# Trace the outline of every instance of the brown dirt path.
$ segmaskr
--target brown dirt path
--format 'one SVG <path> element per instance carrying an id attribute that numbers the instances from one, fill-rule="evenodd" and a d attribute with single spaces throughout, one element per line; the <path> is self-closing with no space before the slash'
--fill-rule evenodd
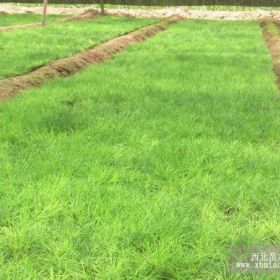
<path id="1" fill-rule="evenodd" d="M 142 42 L 155 35 L 162 30 L 164 30 L 171 24 L 181 19 L 179 18 L 169 18 L 171 19 L 142 28 L 123 36 L 115 38 L 93 48 L 84 51 L 73 56 L 57 60 L 24 75 L 4 79 L 0 80 L 0 100 L 4 100 L 17 94 L 23 90 L 43 85 L 46 81 L 50 80 L 57 76 L 66 77 L 74 74 L 82 69 L 94 64 L 104 62 L 110 59 L 114 54 L 124 50 L 129 46 L 136 43 Z"/>
<path id="2" fill-rule="evenodd" d="M 258 9 L 251 11 L 218 11 L 200 10 L 196 10 L 186 7 L 173 7 L 158 9 L 151 7 L 147 9 L 143 9 L 115 8 L 107 8 L 105 4 L 105 11 L 107 15 L 113 15 L 134 17 L 145 18 L 167 18 L 171 16 L 179 16 L 185 18 L 195 19 L 234 20 L 258 20 L 267 18 L 267 17 L 280 20 L 280 11 L 269 11 Z M 48 10 L 48 14 L 75 15 L 79 15 L 85 12 L 89 9 L 94 10 L 99 13 L 101 9 L 95 8 L 91 5 L 84 5 L 81 7 L 58 7 L 54 5 L 49 5 Z M 26 6 L 20 6 L 13 4 L 0 3 L 0 13 L 2 12 L 11 14 L 30 13 L 42 14 L 42 6 L 36 6 L 28 7 L 28 3 Z"/>
<path id="3" fill-rule="evenodd" d="M 187 7 L 173 7 L 159 9 L 155 9 L 151 7 L 147 9 L 112 8 L 107 8 L 105 4 L 105 11 L 107 15 L 112 15 L 133 17 L 144 18 L 158 18 L 162 19 L 167 18 L 171 16 L 178 16 L 189 19 L 202 19 L 225 20 L 262 20 L 268 18 L 280 20 L 280 11 L 269 11 L 258 9 L 251 11 L 220 11 L 198 10 L 190 9 Z M 58 7 L 54 5 L 49 5 L 48 10 L 48 14 L 80 15 L 90 9 L 100 13 L 100 8 L 95 8 L 91 5 L 83 5 L 83 7 Z M 42 14 L 42 6 L 19 6 L 14 4 L 10 4 L 0 3 L 0 12 L 8 13 L 12 14 L 19 13 L 33 13 Z"/>
<path id="4" fill-rule="evenodd" d="M 280 29 L 279 22 L 267 21 L 263 21 L 259 23 L 262 29 L 265 42 L 268 49 L 270 53 L 272 58 L 273 68 L 276 74 L 278 87 L 280 88 Z M 271 24 L 275 27 L 276 33 L 271 31 L 269 27 Z"/>

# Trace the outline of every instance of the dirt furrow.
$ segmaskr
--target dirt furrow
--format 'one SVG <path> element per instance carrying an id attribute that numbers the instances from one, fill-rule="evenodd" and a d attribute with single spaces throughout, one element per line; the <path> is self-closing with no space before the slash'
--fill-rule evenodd
<path id="1" fill-rule="evenodd" d="M 271 55 L 272 59 L 273 67 L 275 74 L 276 72 L 278 86 L 280 89 L 280 34 L 279 23 L 271 21 L 262 21 L 261 20 L 260 25 L 262 29 L 265 42 L 268 49 Z"/>
<path id="2" fill-rule="evenodd" d="M 179 18 L 170 18 L 168 20 L 142 28 L 123 36 L 115 38 L 93 48 L 84 51 L 73 56 L 57 60 L 21 76 L 12 77 L 0 80 L 0 101 L 16 95 L 21 91 L 29 88 L 41 86 L 44 82 L 52 79 L 58 76 L 64 77 L 72 75 L 84 68 L 88 67 L 90 65 L 100 63 L 108 60 L 116 53 L 126 49 L 129 46 L 136 43 L 142 42 L 155 35 L 162 30 L 164 30 L 171 24 L 181 19 Z"/>

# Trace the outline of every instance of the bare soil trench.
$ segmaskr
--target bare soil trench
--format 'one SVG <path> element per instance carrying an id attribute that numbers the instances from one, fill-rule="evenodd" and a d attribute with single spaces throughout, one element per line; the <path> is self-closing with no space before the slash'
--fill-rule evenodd
<path id="1" fill-rule="evenodd" d="M 274 34 L 270 31 L 268 26 L 270 22 L 266 21 L 263 21 L 259 23 L 262 28 L 263 34 L 266 45 L 270 53 L 272 58 L 273 68 L 275 73 L 277 77 L 277 82 L 279 89 L 280 87 L 280 29 L 279 22 L 273 22 L 279 31 L 279 34 Z"/>
<path id="2" fill-rule="evenodd" d="M 91 65 L 107 61 L 116 53 L 124 50 L 129 46 L 133 44 L 142 42 L 155 35 L 162 30 L 164 30 L 171 24 L 181 19 L 179 18 L 170 18 L 168 20 L 142 28 L 123 36 L 117 37 L 95 47 L 84 51 L 73 56 L 57 60 L 50 63 L 26 74 L 0 80 L 0 101 L 16 95 L 23 90 L 29 89 L 34 87 L 38 87 L 44 84 L 44 82 L 52 79 L 57 76 L 66 77 L 72 75 L 81 70 Z"/>

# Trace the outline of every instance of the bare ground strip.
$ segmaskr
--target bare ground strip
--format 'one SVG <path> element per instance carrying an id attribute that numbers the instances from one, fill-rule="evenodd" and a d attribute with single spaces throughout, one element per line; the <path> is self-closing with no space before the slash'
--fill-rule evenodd
<path id="1" fill-rule="evenodd" d="M 263 21 L 259 23 L 262 28 L 263 34 L 265 41 L 267 47 L 270 53 L 272 58 L 273 68 L 277 77 L 277 83 L 280 88 L 280 23 L 276 21 Z"/>

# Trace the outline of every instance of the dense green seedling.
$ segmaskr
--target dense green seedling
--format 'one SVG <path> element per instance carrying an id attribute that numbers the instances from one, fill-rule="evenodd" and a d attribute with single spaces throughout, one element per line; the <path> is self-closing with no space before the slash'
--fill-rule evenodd
<path id="1" fill-rule="evenodd" d="M 277 276 L 226 275 L 227 249 L 231 245 L 279 244 L 279 176 L 280 172 L 279 141 L 280 134 L 279 97 L 270 57 L 265 47 L 259 25 L 253 22 L 187 21 L 174 25 L 143 44 L 134 45 L 105 64 L 94 66 L 68 79 L 56 79 L 40 89 L 31 90 L 12 100 L 0 104 L 0 274 L 3 279 L 219 279 L 278 279 Z"/>

